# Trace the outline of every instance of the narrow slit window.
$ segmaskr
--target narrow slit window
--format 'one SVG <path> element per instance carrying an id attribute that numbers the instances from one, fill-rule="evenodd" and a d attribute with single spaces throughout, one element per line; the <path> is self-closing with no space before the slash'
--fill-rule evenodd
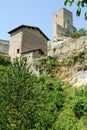
<path id="1" fill-rule="evenodd" d="M 19 54 L 20 50 L 21 49 L 17 49 L 17 54 Z"/>

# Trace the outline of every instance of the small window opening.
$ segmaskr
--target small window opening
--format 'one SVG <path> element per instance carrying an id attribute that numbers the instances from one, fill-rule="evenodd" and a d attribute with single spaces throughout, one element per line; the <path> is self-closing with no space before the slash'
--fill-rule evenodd
<path id="1" fill-rule="evenodd" d="M 56 49 L 55 47 L 53 50 L 54 54 L 56 50 Z"/>
<path id="2" fill-rule="evenodd" d="M 20 50 L 21 49 L 17 49 L 17 54 L 19 54 Z"/>
<path id="3" fill-rule="evenodd" d="M 69 20 L 67 20 L 67 23 L 69 23 Z"/>

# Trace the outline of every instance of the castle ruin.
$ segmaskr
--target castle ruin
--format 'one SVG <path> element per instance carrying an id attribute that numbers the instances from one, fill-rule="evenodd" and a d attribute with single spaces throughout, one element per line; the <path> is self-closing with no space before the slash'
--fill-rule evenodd
<path id="1" fill-rule="evenodd" d="M 23 25 L 20 26 L 10 31 L 9 30 L 10 37 L 10 41 L 2 40 L 0 40 L 0 53 L 9 56 L 11 59 L 12 60 L 17 57 L 22 57 L 20 56 L 27 57 L 30 63 L 31 62 L 34 60 L 34 59 L 43 57 L 49 55 L 59 54 L 68 52 L 70 49 L 71 51 L 77 48 L 78 49 L 82 47 L 86 44 L 87 44 L 86 36 L 77 40 L 79 41 L 78 45 L 76 45 L 77 43 L 76 41 L 75 44 L 68 44 L 71 43 L 69 39 L 73 32 L 77 30 L 76 29 L 73 25 L 73 17 L 72 12 L 64 8 L 61 8 L 58 12 L 54 13 L 53 18 L 53 40 L 51 44 L 51 48 L 49 52 L 47 52 L 47 43 L 49 39 L 38 27 Z M 87 17 L 85 18 L 86 22 L 86 35 L 87 33 Z M 81 46 L 80 44 L 81 42 Z"/>
<path id="2" fill-rule="evenodd" d="M 19 57 L 27 57 L 28 61 L 31 62 L 33 61 L 33 59 L 42 57 L 47 55 L 47 42 L 49 39 L 38 27 L 23 25 L 20 26 L 8 32 L 10 35 L 10 41 L 0 40 L 0 53 L 4 54 L 10 57 L 12 62 L 14 58 Z"/>
<path id="3" fill-rule="evenodd" d="M 72 12 L 71 12 L 68 10 L 64 8 L 61 8 L 58 12 L 54 13 L 53 18 L 53 39 L 56 39 L 62 35 L 67 36 L 71 36 L 73 32 L 77 31 L 76 30 L 76 29 L 73 25 L 73 16 Z"/>
<path id="4" fill-rule="evenodd" d="M 85 17 L 86 23 L 86 36 L 87 34 L 87 16 Z"/>

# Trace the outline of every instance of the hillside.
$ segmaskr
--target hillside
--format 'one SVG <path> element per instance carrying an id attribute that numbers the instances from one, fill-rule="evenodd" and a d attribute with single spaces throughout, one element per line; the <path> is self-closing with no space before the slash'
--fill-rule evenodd
<path id="1" fill-rule="evenodd" d="M 35 65 L 39 67 L 40 71 L 42 71 L 42 73 L 50 74 L 51 76 L 51 74 L 57 77 L 59 77 L 64 81 L 66 82 L 67 81 L 71 83 L 73 83 L 74 86 L 85 85 L 87 84 L 87 48 L 85 48 L 79 51 L 77 51 L 77 50 L 73 52 L 68 56 L 64 57 L 66 58 L 60 59 L 61 58 L 56 55 L 57 56 L 49 56 L 40 60 L 36 62 L 35 61 Z M 80 81 L 80 85 L 79 83 Z"/>
<path id="2" fill-rule="evenodd" d="M 9 59 L 9 58 L 1 56 L 0 59 L 0 130 L 54 130 L 87 130 L 87 85 L 81 88 L 80 87 L 73 89 L 73 87 L 70 83 L 75 76 L 78 72 L 86 72 L 87 70 L 87 49 L 83 50 L 85 51 L 73 52 L 69 57 L 63 58 L 65 59 L 60 60 L 58 56 L 54 57 L 49 56 L 42 59 L 38 60 L 34 63 L 34 66 L 38 67 L 40 71 L 41 76 L 38 77 L 32 74 L 30 70 L 30 66 L 27 65 L 27 60 L 25 59 L 20 60 L 20 62 L 17 58 L 12 65 Z"/>

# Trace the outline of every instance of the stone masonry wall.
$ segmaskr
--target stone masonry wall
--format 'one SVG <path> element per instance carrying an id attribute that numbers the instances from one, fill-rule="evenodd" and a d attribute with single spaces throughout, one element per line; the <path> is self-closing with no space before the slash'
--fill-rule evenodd
<path id="1" fill-rule="evenodd" d="M 8 54 L 9 46 L 9 41 L 4 40 L 0 40 L 0 53 L 5 54 L 9 55 Z"/>
<path id="2" fill-rule="evenodd" d="M 73 26 L 73 17 L 72 12 L 71 12 L 68 10 L 64 8 L 61 8 L 58 12 L 54 13 L 53 18 L 53 38 L 56 37 L 57 38 L 59 34 L 63 34 L 66 35 L 66 33 L 67 30 L 69 30 L 69 33 L 71 33 L 77 29 Z M 61 26 L 61 28 L 58 28 L 58 26 Z M 71 34 L 67 34 L 69 37 L 70 35 Z"/>
<path id="3" fill-rule="evenodd" d="M 28 49 L 28 50 L 31 49 L 29 50 L 34 49 L 41 49 L 44 53 L 44 55 L 47 55 L 47 42 L 45 37 L 44 39 L 44 36 L 40 33 L 41 32 L 36 29 L 29 28 L 31 29 L 24 28 L 23 33 L 23 41 L 22 48 L 22 52 Z"/>
<path id="4" fill-rule="evenodd" d="M 82 36 L 84 37 L 81 37 L 77 39 L 70 39 L 72 38 L 59 42 L 61 41 L 52 43 L 50 43 L 54 45 L 53 46 L 51 50 L 49 51 L 48 52 L 48 56 L 51 56 L 56 55 L 60 57 L 61 58 L 63 58 L 70 55 L 70 54 L 76 50 L 78 51 L 82 49 L 87 48 L 87 36 Z"/>
<path id="5" fill-rule="evenodd" d="M 9 47 L 9 57 L 10 55 L 11 59 L 14 59 L 16 57 L 20 57 L 21 55 L 21 49 L 22 37 L 23 33 L 22 33 L 21 29 L 19 30 L 14 33 L 12 33 Z M 19 52 L 17 52 L 17 49 L 19 49 Z"/>

